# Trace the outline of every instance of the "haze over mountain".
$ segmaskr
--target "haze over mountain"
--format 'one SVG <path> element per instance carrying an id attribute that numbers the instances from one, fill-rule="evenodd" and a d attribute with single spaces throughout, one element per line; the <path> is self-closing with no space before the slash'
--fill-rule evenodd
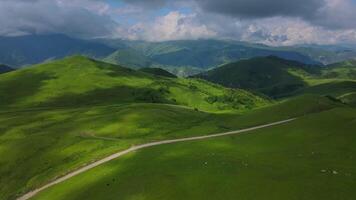
<path id="1" fill-rule="evenodd" d="M 105 45 L 85 40 L 77 39 L 73 38 L 60 34 L 55 34 L 53 35 L 30 35 L 11 37 L 0 37 L 0 63 L 8 64 L 8 65 L 16 67 L 20 67 L 24 65 L 28 65 L 35 64 L 43 62 L 47 60 L 59 59 L 71 55 L 80 54 L 89 56 L 95 58 L 102 58 L 106 56 L 115 51 L 116 50 Z"/>

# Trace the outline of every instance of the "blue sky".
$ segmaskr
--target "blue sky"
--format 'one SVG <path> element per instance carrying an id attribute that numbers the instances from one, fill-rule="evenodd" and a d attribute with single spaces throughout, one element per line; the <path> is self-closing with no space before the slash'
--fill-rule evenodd
<path id="1" fill-rule="evenodd" d="M 270 45 L 319 44 L 356 43 L 356 0 L 297 0 L 293 1 L 279 0 L 156 0 L 25 0 L 2 0 L 0 8 L 0 36 L 11 36 L 29 34 L 41 34 L 60 33 L 75 37 L 86 38 L 108 37 L 135 40 L 160 41 L 188 39 L 202 39 L 206 38 L 219 39 L 228 39 L 251 42 L 256 42 Z"/>

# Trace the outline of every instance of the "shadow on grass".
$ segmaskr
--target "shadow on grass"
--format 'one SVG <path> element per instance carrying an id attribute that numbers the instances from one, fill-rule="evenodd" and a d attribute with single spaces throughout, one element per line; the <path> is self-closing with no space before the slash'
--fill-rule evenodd
<path id="1" fill-rule="evenodd" d="M 97 89 L 86 93 L 80 94 L 76 94 L 72 93 L 66 94 L 57 98 L 51 99 L 45 102 L 41 102 L 39 106 L 49 106 L 62 107 L 66 106 L 73 107 L 78 107 L 92 105 L 109 105 L 121 103 L 144 103 L 174 103 L 166 98 L 166 90 L 157 90 L 150 88 L 140 88 L 125 86 L 120 86 L 118 87 L 109 88 L 103 89 Z"/>
<path id="2" fill-rule="evenodd" d="M 56 77 L 48 73 L 36 73 L 25 71 L 21 72 L 23 73 L 19 73 L 9 79 L 4 79 L 0 80 L 0 106 L 5 106 L 14 105 L 24 99 L 33 95 L 39 91 L 45 81 Z"/>

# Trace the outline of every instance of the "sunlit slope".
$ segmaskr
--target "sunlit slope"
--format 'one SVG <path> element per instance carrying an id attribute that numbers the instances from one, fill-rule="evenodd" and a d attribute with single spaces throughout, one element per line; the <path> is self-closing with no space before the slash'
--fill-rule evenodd
<path id="1" fill-rule="evenodd" d="M 159 146 L 139 151 L 96 168 L 51 188 L 37 196 L 35 200 L 50 199 L 57 200 L 94 199 L 112 200 L 117 199 L 192 199 L 243 199 L 260 200 L 273 199 L 324 200 L 355 199 L 356 169 L 356 110 L 348 108 L 339 108 L 306 116 L 288 124 L 254 131 L 247 134 L 207 140 Z"/>
<path id="2" fill-rule="evenodd" d="M 203 81 L 188 79 L 172 79 L 160 77 L 126 68 L 101 62 L 78 56 L 74 56 L 57 61 L 30 67 L 0 76 L 0 107 L 13 107 L 17 108 L 32 107 L 64 107 L 92 105 L 106 105 L 126 103 L 160 103 L 182 105 L 191 107 L 207 111 L 221 111 L 242 110 L 254 108 L 269 103 L 266 100 L 243 90 L 231 90 Z"/>
<path id="3" fill-rule="evenodd" d="M 304 79 L 318 72 L 318 67 L 313 68 L 300 63 L 285 60 L 275 57 L 269 57 L 259 57 L 228 64 L 195 76 L 196 77 L 200 78 L 232 88 L 242 88 L 260 92 L 271 97 L 280 97 L 289 93 L 308 86 Z"/>
<path id="4" fill-rule="evenodd" d="M 8 111 L 0 113 L 0 186 L 0 200 L 12 199 L 16 196 L 42 185 L 53 179 L 88 163 L 136 144 L 173 138 L 178 138 L 222 132 L 259 125 L 332 109 L 339 106 L 344 107 L 330 98 L 307 95 L 238 115 L 232 113 L 212 114 L 197 111 L 180 106 L 156 104 L 134 104 L 107 106 L 92 106 L 76 108 L 44 109 L 24 111 Z"/>
<path id="5" fill-rule="evenodd" d="M 329 65 L 322 70 L 322 77 L 326 78 L 343 79 L 349 79 L 356 80 L 356 60 L 350 60 L 346 61 Z"/>

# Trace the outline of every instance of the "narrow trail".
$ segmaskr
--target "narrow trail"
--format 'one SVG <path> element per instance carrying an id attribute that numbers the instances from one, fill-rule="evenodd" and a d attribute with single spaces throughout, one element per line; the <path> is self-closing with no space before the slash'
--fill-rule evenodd
<path id="1" fill-rule="evenodd" d="M 202 140 L 212 138 L 225 136 L 238 134 L 255 130 L 264 128 L 278 125 L 287 123 L 296 120 L 296 117 L 291 119 L 285 120 L 277 122 L 267 124 L 253 127 L 240 130 L 221 133 L 209 135 L 192 137 L 187 138 L 175 139 L 161 141 L 148 143 L 132 147 L 128 149 L 111 155 L 107 157 L 92 163 L 86 166 L 76 170 L 68 174 L 49 183 L 22 196 L 16 199 L 19 200 L 27 200 L 33 197 L 38 193 L 52 186 L 65 181 L 71 178 L 89 170 L 110 161 L 114 159 L 118 158 L 131 152 L 150 147 L 155 146 L 166 144 L 170 144 L 175 143 L 189 141 Z"/>

